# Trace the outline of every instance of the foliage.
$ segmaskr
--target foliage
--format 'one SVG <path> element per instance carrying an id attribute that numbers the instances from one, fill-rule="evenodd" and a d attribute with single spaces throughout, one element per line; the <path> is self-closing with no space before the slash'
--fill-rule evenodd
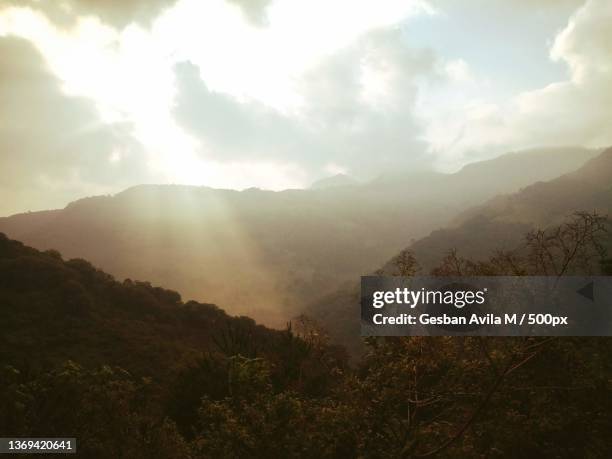
<path id="1" fill-rule="evenodd" d="M 76 436 L 83 457 L 230 458 L 274 457 L 369 458 L 424 457 L 607 457 L 612 449 L 612 350 L 610 340 L 593 338 L 517 338 L 443 337 L 369 338 L 365 355 L 354 369 L 347 366 L 344 352 L 331 344 L 323 325 L 306 316 L 298 316 L 282 331 L 268 330 L 245 317 L 231 318 L 215 306 L 181 301 L 177 293 L 132 280 L 121 283 L 82 260 L 63 261 L 58 253 L 41 253 L 0 236 L 0 318 L 5 326 L 0 335 L 0 430 L 4 436 Z M 496 252 L 488 260 L 469 260 L 452 251 L 435 270 L 436 275 L 569 274 L 601 270 L 608 274 L 610 264 L 599 244 L 606 231 L 604 220 L 596 214 L 579 213 L 562 225 L 527 234 L 524 244 L 511 251 Z M 419 268 L 415 258 L 408 252 L 399 255 L 397 275 L 411 275 Z"/>

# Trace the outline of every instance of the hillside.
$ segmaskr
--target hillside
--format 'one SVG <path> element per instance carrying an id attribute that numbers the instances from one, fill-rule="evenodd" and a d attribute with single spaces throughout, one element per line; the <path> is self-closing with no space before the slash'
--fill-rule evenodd
<path id="1" fill-rule="evenodd" d="M 44 370 L 69 360 L 91 368 L 105 364 L 122 367 L 139 376 L 154 376 L 159 379 L 166 379 L 206 354 L 224 352 L 217 344 L 230 332 L 248 339 L 248 350 L 259 348 L 260 352 L 272 354 L 285 338 L 284 332 L 270 330 L 245 317 L 231 317 L 214 305 L 182 301 L 180 295 L 173 291 L 151 286 L 148 282 L 119 281 L 82 259 L 63 260 L 57 251 L 41 252 L 9 239 L 0 232 L 0 320 L 2 327 L 0 338 L 0 362 L 33 372 Z"/>
<path id="2" fill-rule="evenodd" d="M 250 377 L 238 371 L 250 371 L 265 362 L 265 377 L 271 391 L 298 391 L 309 396 L 321 395 L 328 390 L 330 369 L 344 367 L 343 351 L 322 343 L 314 344 L 298 337 L 305 329 L 297 322 L 292 330 L 270 330 L 246 317 L 231 317 L 214 305 L 181 300 L 177 292 L 129 280 L 121 282 L 82 259 L 63 260 L 57 251 L 41 252 L 0 235 L 0 429 L 6 436 L 70 436 L 78 438 L 79 457 L 192 457 L 183 446 L 193 435 L 202 398 L 217 400 L 236 395 L 242 379 Z M 251 390 L 257 382 L 250 379 L 243 384 Z"/>
<path id="3" fill-rule="evenodd" d="M 543 227 L 558 224 L 575 210 L 596 211 L 603 215 L 612 216 L 612 148 L 606 150 L 577 170 L 546 182 L 538 182 L 524 188 L 516 193 L 498 196 L 479 206 L 474 207 L 458 215 L 453 226 L 433 232 L 428 236 L 412 244 L 408 248 L 416 257 L 424 270 L 428 271 L 436 265 L 448 251 L 455 248 L 464 256 L 479 259 L 486 257 L 494 250 L 514 247 L 519 243 L 524 233 L 534 227 Z M 391 265 L 386 265 L 385 270 L 392 270 Z"/>
<path id="4" fill-rule="evenodd" d="M 458 256 L 473 260 L 486 260 L 498 250 L 508 250 L 519 249 L 527 232 L 535 228 L 545 228 L 561 224 L 576 211 L 596 212 L 604 216 L 612 216 L 612 147 L 589 161 L 577 170 L 546 182 L 539 182 L 524 188 L 519 192 L 495 197 L 483 205 L 474 207 L 458 215 L 453 226 L 434 231 L 428 236 L 415 241 L 397 255 L 389 259 L 378 272 L 383 275 L 398 275 L 398 259 L 408 253 L 413 255 L 419 266 L 418 274 L 427 275 L 442 263 L 445 256 L 452 250 L 456 250 Z M 319 300 L 314 301 L 308 308 L 309 313 L 328 326 L 332 336 L 355 352 L 359 352 L 362 344 L 355 338 L 359 333 L 359 282 L 347 282 L 343 287 Z M 601 241 L 608 247 L 608 253 L 612 253 L 612 233 Z"/>
<path id="5" fill-rule="evenodd" d="M 100 196 L 79 200 L 60 210 L 22 214 L 0 219 L 0 231 L 41 250 L 56 249 L 67 257 L 86 258 L 118 278 L 146 279 L 178 291 L 185 297 L 222 304 L 231 313 L 245 314 L 271 325 L 282 326 L 287 319 L 299 313 L 316 297 L 333 292 L 344 282 L 350 282 L 382 265 L 410 241 L 448 224 L 456 213 L 483 202 L 497 194 L 516 191 L 536 180 L 544 180 L 575 169 L 596 153 L 590 149 L 551 149 L 511 154 L 469 166 L 454 174 L 402 172 L 360 185 L 277 192 L 251 189 L 241 192 L 189 186 L 138 186 L 112 196 Z"/>
<path id="6" fill-rule="evenodd" d="M 609 382 L 611 373 L 609 340 L 565 338 L 561 340 L 501 338 L 495 339 L 435 337 L 373 340 L 357 370 L 346 366 L 342 352 L 331 346 L 309 321 L 296 322 L 295 329 L 281 332 L 258 326 L 248 318 L 231 318 L 215 306 L 181 301 L 177 293 L 130 280 L 120 283 L 83 260 L 63 261 L 58 252 L 38 252 L 0 235 L 0 429 L 6 436 L 77 437 L 78 457 L 143 459 L 233 457 L 400 457 L 410 444 L 418 457 L 443 447 L 447 457 L 481 457 L 494 447 L 502 456 L 561 457 L 588 451 L 588 457 L 604 457 L 610 446 Z M 483 412 L 469 429 L 459 430 L 477 409 Z M 405 432 L 400 440 L 390 426 L 399 426 Z M 425 392 L 429 396 L 424 403 L 417 399 Z"/>

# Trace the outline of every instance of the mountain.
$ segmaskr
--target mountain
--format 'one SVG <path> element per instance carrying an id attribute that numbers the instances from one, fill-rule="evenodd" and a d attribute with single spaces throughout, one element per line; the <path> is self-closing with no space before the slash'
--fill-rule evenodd
<path id="1" fill-rule="evenodd" d="M 462 255 L 476 259 L 487 257 L 493 250 L 513 248 L 519 243 L 524 233 L 535 227 L 545 227 L 558 224 L 576 210 L 596 211 L 603 215 L 612 215 L 612 148 L 609 148 L 577 170 L 550 181 L 535 183 L 515 193 L 497 196 L 482 205 L 471 208 L 459 214 L 454 220 L 454 225 L 434 232 L 414 243 L 408 248 L 420 262 L 425 271 L 434 267 L 450 249 L 456 248 Z M 389 263 L 384 269 L 391 270 Z"/>
<path id="2" fill-rule="evenodd" d="M 418 274 L 427 275 L 434 268 L 440 265 L 441 261 L 451 250 L 456 249 L 459 256 L 474 260 L 485 260 L 495 251 L 516 249 L 522 242 L 526 233 L 532 229 L 559 225 L 576 211 L 597 212 L 602 215 L 612 216 L 612 147 L 586 162 L 581 168 L 552 180 L 535 183 L 514 193 L 497 196 L 480 205 L 468 209 L 455 218 L 452 225 L 434 231 L 429 235 L 413 242 L 409 246 L 387 261 L 378 272 L 382 275 L 397 275 L 397 259 L 404 253 L 412 253 L 421 268 Z M 359 337 L 359 286 L 357 281 L 353 281 L 320 299 L 315 300 L 307 307 L 307 312 L 326 326 L 334 339 L 358 354 L 363 347 Z M 612 234 L 608 233 L 608 237 L 603 240 L 608 249 L 608 253 L 612 252 Z"/>
<path id="3" fill-rule="evenodd" d="M 336 174 L 336 175 L 329 177 L 324 178 L 314 182 L 310 187 L 310 189 L 322 189 L 338 187 L 349 186 L 357 185 L 359 182 L 354 178 L 344 174 Z"/>
<path id="4" fill-rule="evenodd" d="M 432 181 L 432 185 L 441 180 L 446 180 L 449 186 L 465 195 L 470 195 L 476 192 L 495 189 L 505 189 L 509 192 L 514 191 L 538 181 L 547 181 L 574 170 L 580 167 L 588 160 L 598 155 L 602 150 L 574 147 L 547 148 L 532 149 L 508 153 L 492 159 L 469 163 L 454 174 L 448 174 L 403 170 L 396 171 L 385 174 L 376 179 L 374 183 L 380 186 L 387 184 L 395 185 L 400 184 L 408 185 L 406 178 L 419 182 Z"/>
<path id="5" fill-rule="evenodd" d="M 410 242 L 448 224 L 457 213 L 484 202 L 497 194 L 517 191 L 521 186 L 575 169 L 598 152 L 584 149 L 551 149 L 512 154 L 466 167 L 454 174 L 408 172 L 359 185 L 276 192 L 254 189 L 239 191 L 172 185 L 146 185 L 134 187 L 112 196 L 90 197 L 71 203 L 65 209 L 21 214 L 0 219 L 0 231 L 40 250 L 56 249 L 69 258 L 85 258 L 118 278 L 146 279 L 180 292 L 183 296 L 223 305 L 231 313 L 248 315 L 269 325 L 283 326 L 288 318 L 300 313 L 314 298 L 335 292 L 339 286 L 379 267 Z"/>

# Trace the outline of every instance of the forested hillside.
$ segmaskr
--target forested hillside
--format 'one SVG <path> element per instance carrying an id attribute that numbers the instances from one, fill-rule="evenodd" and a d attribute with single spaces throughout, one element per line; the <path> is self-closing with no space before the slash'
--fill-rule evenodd
<path id="1" fill-rule="evenodd" d="M 447 224 L 457 212 L 481 203 L 499 193 L 512 192 L 537 180 L 546 180 L 579 167 L 598 151 L 575 148 L 561 148 L 521 152 L 470 165 L 455 174 L 398 171 L 366 184 L 277 192 L 251 189 L 240 192 L 188 186 L 136 186 L 116 195 L 87 198 L 72 203 L 62 210 L 28 213 L 0 219 L 0 231 L 41 250 L 56 249 L 67 257 L 80 257 L 89 260 L 118 278 L 144 279 L 177 290 L 185 297 L 222 304 L 229 312 L 248 315 L 266 323 L 280 327 L 316 297 L 336 290 L 339 286 L 379 267 L 411 241 Z"/>
<path id="2" fill-rule="evenodd" d="M 207 354 L 229 351 L 249 355 L 266 355 L 271 358 L 291 334 L 266 328 L 247 317 L 231 317 L 215 305 L 198 303 L 193 301 L 183 302 L 179 294 L 144 282 L 126 280 L 121 282 L 82 259 L 63 260 L 58 251 L 41 252 L 9 239 L 0 232 L 0 320 L 3 324 L 0 351 L 0 361 L 32 372 L 50 368 L 69 359 L 92 368 L 104 364 L 120 366 L 139 376 L 168 377 Z"/>
<path id="3" fill-rule="evenodd" d="M 0 240 L 0 380 L 0 431 L 7 436 L 76 436 L 79 457 L 104 458 L 319 457 L 323 458 L 466 457 L 605 457 L 612 447 L 610 436 L 611 346 L 607 339 L 485 338 L 384 338 L 367 340 L 365 357 L 353 368 L 347 367 L 341 350 L 329 346 L 318 325 L 303 317 L 284 332 L 265 329 L 246 318 L 231 318 L 215 306 L 183 301 L 174 292 L 131 281 L 120 283 L 83 260 L 63 261 L 57 252 L 42 253 L 2 236 Z"/>

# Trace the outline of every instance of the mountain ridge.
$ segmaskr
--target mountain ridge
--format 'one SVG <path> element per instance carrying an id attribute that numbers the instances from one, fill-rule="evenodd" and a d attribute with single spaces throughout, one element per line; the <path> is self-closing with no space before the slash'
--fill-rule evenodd
<path id="1" fill-rule="evenodd" d="M 460 214 L 450 226 L 436 229 L 428 235 L 413 242 L 381 265 L 376 274 L 389 276 L 402 275 L 398 270 L 398 261 L 406 254 L 413 256 L 420 268 L 418 275 L 427 275 L 442 262 L 444 257 L 452 250 L 456 250 L 457 256 L 476 261 L 486 260 L 497 250 L 514 250 L 521 244 L 526 233 L 536 227 L 545 228 L 560 224 L 575 211 L 598 212 L 603 215 L 612 215 L 612 148 L 608 148 L 576 170 L 549 181 L 537 182 L 514 193 L 494 197 L 481 205 L 475 206 Z M 307 308 L 307 312 L 329 327 L 329 332 L 337 342 L 344 344 L 354 353 L 361 353 L 362 345 L 354 338 L 359 335 L 359 285 L 354 281 L 318 300 L 313 301 Z M 603 241 L 608 253 L 612 252 L 612 231 Z"/>
<path id="2" fill-rule="evenodd" d="M 338 187 L 347 186 L 352 186 L 360 184 L 356 179 L 346 174 L 339 173 L 338 174 L 320 179 L 312 183 L 308 189 L 322 189 Z"/>
<path id="3" fill-rule="evenodd" d="M 225 190 L 179 185 L 139 185 L 110 196 L 94 196 L 75 201 L 61 210 L 22 214 L 0 219 L 0 231 L 39 249 L 56 249 L 67 256 L 87 259 L 119 278 L 145 279 L 164 284 L 188 297 L 224 305 L 232 313 L 247 314 L 274 326 L 283 326 L 287 319 L 301 312 L 313 297 L 333 292 L 337 287 L 379 267 L 410 242 L 450 223 L 455 214 L 501 193 L 514 190 L 534 175 L 525 176 L 521 161 L 538 162 L 543 177 L 576 163 L 584 163 L 595 151 L 564 149 L 556 157 L 553 150 L 546 150 L 534 159 L 527 153 L 490 161 L 484 166 L 489 172 L 477 179 L 464 173 L 436 175 L 440 178 L 434 183 L 425 175 L 414 181 L 385 182 L 312 190 L 288 190 L 277 192 L 262 190 Z M 498 176 L 490 172 L 499 161 Z M 518 166 L 508 169 L 507 161 Z"/>

